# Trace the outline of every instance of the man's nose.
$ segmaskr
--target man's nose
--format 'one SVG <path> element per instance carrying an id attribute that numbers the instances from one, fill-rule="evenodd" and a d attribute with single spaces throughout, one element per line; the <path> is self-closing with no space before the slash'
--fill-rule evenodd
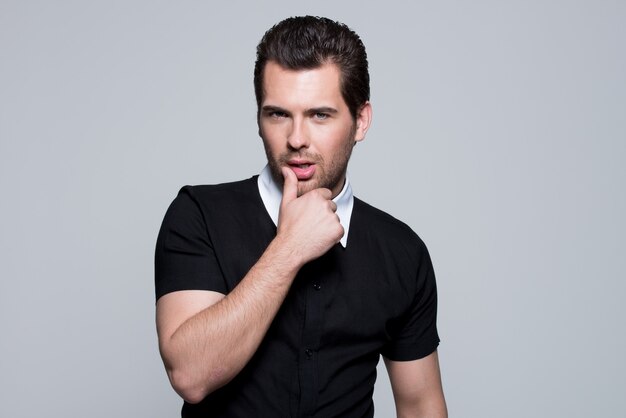
<path id="1" fill-rule="evenodd" d="M 304 120 L 300 119 L 294 119 L 292 125 L 290 132 L 287 139 L 289 147 L 293 149 L 299 149 L 308 147 L 310 142 L 309 139 L 309 133 Z"/>

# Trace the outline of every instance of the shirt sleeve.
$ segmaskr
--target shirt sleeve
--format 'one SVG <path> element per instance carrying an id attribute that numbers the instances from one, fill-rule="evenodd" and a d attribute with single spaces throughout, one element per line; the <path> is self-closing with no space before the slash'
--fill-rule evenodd
<path id="1" fill-rule="evenodd" d="M 194 196 L 192 187 L 186 185 L 181 190 L 168 209 L 164 218 L 157 240 L 155 255 L 155 287 L 156 299 L 168 293 L 181 290 L 206 290 L 226 293 L 225 281 L 208 232 L 206 217 Z"/>
<path id="2" fill-rule="evenodd" d="M 382 355 L 393 361 L 406 361 L 419 359 L 425 357 L 435 351 L 439 343 L 439 338 L 436 325 L 437 309 L 437 293 L 435 277 L 431 259 L 426 248 L 422 243 L 423 248 L 416 274 L 416 292 L 412 303 L 407 311 L 397 323 L 397 328 L 392 340 L 383 348 Z"/>

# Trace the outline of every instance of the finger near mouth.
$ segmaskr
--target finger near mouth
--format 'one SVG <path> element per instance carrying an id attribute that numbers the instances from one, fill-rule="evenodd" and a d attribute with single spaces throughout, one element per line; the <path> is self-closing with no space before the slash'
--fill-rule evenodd
<path id="1" fill-rule="evenodd" d="M 298 180 L 302 181 L 309 180 L 315 174 L 316 168 L 315 164 L 307 163 L 301 164 L 297 164 L 289 163 L 288 165 L 291 170 L 297 175 Z"/>

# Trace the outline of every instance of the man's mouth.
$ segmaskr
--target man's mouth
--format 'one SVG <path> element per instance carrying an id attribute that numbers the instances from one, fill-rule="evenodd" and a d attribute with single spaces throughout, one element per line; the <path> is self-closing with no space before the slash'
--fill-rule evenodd
<path id="1" fill-rule="evenodd" d="M 311 179 L 315 173 L 316 169 L 315 164 L 307 161 L 296 161 L 292 160 L 287 162 L 287 164 L 292 170 L 296 175 L 299 181 L 305 181 Z"/>

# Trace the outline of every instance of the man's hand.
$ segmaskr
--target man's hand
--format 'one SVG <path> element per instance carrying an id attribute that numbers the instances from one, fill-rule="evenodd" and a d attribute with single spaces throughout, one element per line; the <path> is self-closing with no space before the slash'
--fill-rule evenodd
<path id="1" fill-rule="evenodd" d="M 284 179 L 283 195 L 280 207 L 277 236 L 284 244 L 288 246 L 294 255 L 300 259 L 302 265 L 325 254 L 330 248 L 340 240 L 345 232 L 336 213 L 337 206 L 332 200 L 332 193 L 329 189 L 323 188 L 313 189 L 298 198 L 298 181 L 296 175 L 291 169 L 283 167 L 282 172 Z"/>

